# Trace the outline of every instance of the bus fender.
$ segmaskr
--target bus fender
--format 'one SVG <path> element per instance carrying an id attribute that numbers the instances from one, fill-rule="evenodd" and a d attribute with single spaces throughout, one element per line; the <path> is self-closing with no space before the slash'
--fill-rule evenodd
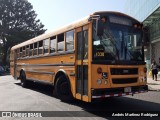
<path id="1" fill-rule="evenodd" d="M 69 85 L 70 84 L 68 75 L 67 74 L 63 69 L 61 69 L 56 73 L 55 78 L 53 84 L 54 85 L 55 85 L 58 77 L 64 75 L 66 77 L 67 81 L 68 83 L 69 81 Z M 72 85 L 70 85 L 70 86 L 71 86 Z"/>
<path id="2" fill-rule="evenodd" d="M 55 87 L 55 91 L 58 97 L 63 101 L 72 101 L 73 100 L 72 87 L 70 83 L 70 81 L 68 76 L 66 72 L 62 69 L 60 69 L 56 74 L 54 82 Z M 67 91 L 65 93 L 62 91 Z M 65 85 L 65 87 L 62 86 Z"/>

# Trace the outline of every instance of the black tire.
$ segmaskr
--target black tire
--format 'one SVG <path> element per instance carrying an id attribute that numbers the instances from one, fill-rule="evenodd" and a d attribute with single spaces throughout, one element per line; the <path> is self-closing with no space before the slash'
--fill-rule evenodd
<path id="1" fill-rule="evenodd" d="M 67 80 L 65 76 L 61 76 L 57 79 L 56 83 L 55 88 L 56 93 L 60 100 L 61 99 L 62 101 L 69 102 L 73 100 L 73 96 L 72 96 L 70 84 L 68 78 Z"/>
<path id="2" fill-rule="evenodd" d="M 23 87 L 27 87 L 26 75 L 24 71 L 22 71 L 21 74 L 20 79 L 21 77 L 21 86 Z"/>

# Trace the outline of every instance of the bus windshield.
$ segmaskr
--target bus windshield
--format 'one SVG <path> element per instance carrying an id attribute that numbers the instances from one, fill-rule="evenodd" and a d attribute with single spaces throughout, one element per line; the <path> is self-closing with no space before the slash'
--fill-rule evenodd
<path id="1" fill-rule="evenodd" d="M 93 60 L 99 60 L 116 61 L 118 62 L 123 61 L 130 62 L 130 61 L 134 62 L 143 61 L 143 53 L 142 34 L 142 30 L 137 28 L 137 29 L 133 27 L 125 25 L 115 24 L 112 23 L 108 24 L 104 24 L 104 32 L 102 36 L 97 36 L 96 33 L 96 27 L 94 23 L 93 26 Z"/>

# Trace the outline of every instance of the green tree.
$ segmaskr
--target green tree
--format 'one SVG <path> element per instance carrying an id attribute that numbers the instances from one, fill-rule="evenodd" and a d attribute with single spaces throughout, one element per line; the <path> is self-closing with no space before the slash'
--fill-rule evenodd
<path id="1" fill-rule="evenodd" d="M 40 21 L 40 20 L 36 18 L 37 16 L 37 15 L 33 9 L 33 6 L 27 1 L 29 0 L 0 0 L 0 38 L 2 41 L 2 43 L 0 43 L 2 47 L 3 59 L 3 64 L 7 64 L 6 63 L 7 50 L 12 47 L 12 46 L 22 42 L 39 35 L 44 33 L 47 30 L 43 28 L 45 27 L 44 26 Z"/>

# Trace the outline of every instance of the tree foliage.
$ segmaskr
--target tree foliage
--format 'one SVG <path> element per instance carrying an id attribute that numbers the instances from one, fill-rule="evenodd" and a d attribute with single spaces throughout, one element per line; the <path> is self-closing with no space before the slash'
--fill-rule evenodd
<path id="1" fill-rule="evenodd" d="M 40 22 L 40 20 L 36 18 L 37 16 L 37 15 L 33 9 L 33 6 L 27 1 L 29 0 L 0 0 L 0 40 L 2 41 L 0 44 L 1 44 L 4 56 L 4 58 L 3 62 L 7 61 L 6 60 L 6 56 L 8 48 L 12 47 L 14 45 L 22 42 L 39 35 L 45 32 L 47 30 L 42 28 L 45 26 Z"/>

